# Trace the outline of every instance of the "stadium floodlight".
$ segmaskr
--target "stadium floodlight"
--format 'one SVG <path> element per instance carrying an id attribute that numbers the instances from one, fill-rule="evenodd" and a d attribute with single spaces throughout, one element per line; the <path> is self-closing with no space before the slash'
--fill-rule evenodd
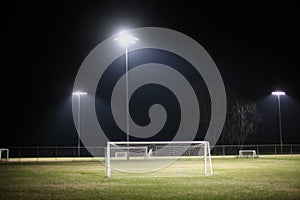
<path id="1" fill-rule="evenodd" d="M 124 46 L 128 46 L 128 44 L 132 43 L 132 44 L 136 43 L 139 39 L 136 37 L 132 36 L 128 33 L 125 31 L 121 31 L 123 32 L 119 33 L 118 37 L 114 38 L 114 40 L 119 42 L 120 44 Z"/>
<path id="2" fill-rule="evenodd" d="M 119 42 L 121 45 L 125 46 L 125 70 L 126 88 L 126 139 L 128 143 L 129 141 L 129 134 L 130 136 L 129 127 L 129 106 L 128 87 L 128 44 L 132 44 L 136 43 L 139 39 L 135 37 L 130 35 L 128 32 L 124 31 L 123 31 L 117 36 L 119 37 L 114 38 L 114 40 Z M 127 158 L 128 159 L 129 159 L 128 155 Z"/>
<path id="3" fill-rule="evenodd" d="M 203 160 L 203 167 L 204 175 L 213 175 L 210 150 L 210 146 L 208 141 L 142 141 L 144 142 L 132 141 L 128 142 L 122 141 L 124 142 L 107 142 L 107 146 L 105 152 L 106 173 L 106 177 L 111 177 L 111 169 L 122 171 L 128 173 L 145 173 L 158 170 L 164 168 L 155 168 L 158 166 L 168 166 L 172 160 L 176 162 L 180 162 L 180 156 L 183 160 L 190 159 L 200 164 L 193 168 L 197 173 L 201 174 L 201 163 Z M 131 159 L 125 159 L 129 157 Z"/>
<path id="4" fill-rule="evenodd" d="M 285 92 L 281 91 L 275 91 L 271 93 L 273 94 L 271 95 L 277 96 L 278 102 L 278 107 L 279 113 L 278 111 L 279 117 L 279 125 L 280 141 L 281 153 L 282 155 L 282 148 L 283 144 L 282 139 L 282 132 L 281 117 L 281 109 L 280 100 L 280 96 L 282 96 L 286 95 Z"/>
<path id="5" fill-rule="evenodd" d="M 84 95 L 87 95 L 87 93 L 82 91 L 75 91 L 71 94 L 74 96 L 77 96 L 78 98 L 78 108 L 77 115 L 78 113 L 77 118 L 77 123 L 78 139 L 78 157 L 80 157 L 80 97 Z"/>
<path id="6" fill-rule="evenodd" d="M 77 96 L 87 95 L 87 93 L 85 92 L 80 91 L 76 91 L 71 94 Z"/>
<path id="7" fill-rule="evenodd" d="M 272 92 L 272 96 L 273 95 L 279 96 L 286 95 L 285 92 L 281 91 L 276 91 Z"/>

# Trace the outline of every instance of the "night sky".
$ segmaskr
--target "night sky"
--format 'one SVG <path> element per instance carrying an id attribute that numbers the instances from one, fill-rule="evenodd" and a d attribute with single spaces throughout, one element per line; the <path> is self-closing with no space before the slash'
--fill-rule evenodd
<path id="1" fill-rule="evenodd" d="M 278 132 L 278 114 L 276 97 L 269 95 L 274 89 L 283 89 L 289 96 L 282 98 L 283 143 L 300 143 L 299 131 L 300 97 L 297 68 L 299 64 L 299 44 L 298 40 L 299 12 L 296 5 L 286 1 L 278 3 L 247 3 L 228 2 L 224 3 L 192 3 L 188 1 L 173 1 L 162 3 L 162 1 L 82 1 L 66 1 L 30 3 L 26 1 L 3 6 L 6 11 L 2 18 L 4 26 L 2 41 L 4 42 L 4 58 L 2 66 L 2 89 L 7 93 L 1 96 L 5 98 L 4 109 L 7 113 L 8 123 L 5 123 L 1 133 L 0 147 L 31 146 L 52 146 L 56 145 L 77 146 L 77 135 L 72 117 L 71 104 L 71 95 L 76 74 L 83 60 L 92 49 L 108 37 L 125 28 L 147 27 L 152 26 L 173 29 L 181 32 L 191 37 L 204 47 L 213 59 L 221 74 L 226 88 L 231 88 L 245 98 L 251 99 L 257 103 L 259 110 L 265 117 L 263 130 L 257 135 L 250 138 L 245 142 L 251 144 L 272 143 L 279 143 Z"/>

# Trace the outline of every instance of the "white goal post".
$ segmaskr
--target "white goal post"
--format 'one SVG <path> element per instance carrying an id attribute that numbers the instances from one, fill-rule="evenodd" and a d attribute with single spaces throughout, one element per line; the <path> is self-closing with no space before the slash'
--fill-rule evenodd
<path id="1" fill-rule="evenodd" d="M 5 152 L 6 152 L 6 158 L 8 161 L 9 155 L 9 149 L 0 149 L 0 161 L 2 158 L 2 153 Z"/>
<path id="2" fill-rule="evenodd" d="M 107 146 L 105 152 L 106 177 L 111 177 L 111 168 L 117 169 L 113 166 L 126 167 L 133 170 L 131 166 L 144 168 L 146 169 L 139 169 L 133 172 L 120 169 L 119 171 L 123 171 L 131 173 L 140 173 L 147 172 L 148 166 L 154 166 L 160 162 L 169 162 L 173 160 L 176 160 L 181 157 L 185 159 L 196 158 L 200 160 L 195 162 L 199 162 L 199 165 L 203 160 L 203 165 L 204 175 L 213 175 L 210 150 L 210 146 L 208 141 L 160 141 L 128 142 L 123 141 L 119 142 L 107 142 Z M 145 162 L 145 165 L 140 164 Z M 201 170 L 201 166 L 199 170 Z"/>

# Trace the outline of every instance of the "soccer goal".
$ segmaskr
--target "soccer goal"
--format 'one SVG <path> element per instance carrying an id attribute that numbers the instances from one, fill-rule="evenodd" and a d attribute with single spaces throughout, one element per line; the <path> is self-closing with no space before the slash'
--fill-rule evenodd
<path id="1" fill-rule="evenodd" d="M 134 159 L 147 159 L 148 147 L 146 146 L 111 146 L 110 149 L 111 153 L 115 155 L 115 158 L 117 158 L 120 160 L 124 159 L 128 160 L 129 158 Z"/>
<path id="2" fill-rule="evenodd" d="M 239 150 L 239 154 L 238 158 L 247 158 L 251 157 L 254 158 L 258 158 L 258 155 L 257 155 L 255 150 Z"/>
<path id="3" fill-rule="evenodd" d="M 4 158 L 6 158 L 8 161 L 9 155 L 9 149 L 0 149 L 0 160 Z"/>
<path id="4" fill-rule="evenodd" d="M 205 141 L 161 141 L 157 142 L 151 141 L 145 142 L 107 142 L 107 146 L 105 151 L 106 173 L 106 177 L 111 177 L 111 169 L 123 172 L 132 173 L 144 173 L 162 170 L 167 167 L 176 162 L 181 164 L 178 168 L 189 171 L 191 169 L 197 171 L 197 173 L 207 175 L 213 175 L 209 142 Z"/>

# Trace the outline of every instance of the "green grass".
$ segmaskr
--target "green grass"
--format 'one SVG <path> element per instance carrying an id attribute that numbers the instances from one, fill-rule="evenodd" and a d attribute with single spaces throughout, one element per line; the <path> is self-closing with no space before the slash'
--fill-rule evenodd
<path id="1" fill-rule="evenodd" d="M 183 160 L 161 171 L 143 174 L 128 174 L 112 171 L 112 178 L 105 178 L 105 167 L 97 162 L 86 161 L 82 162 L 76 162 L 72 161 L 64 162 L 0 162 L 0 199 L 64 199 L 62 200 L 72 199 L 158 199 L 162 200 L 167 199 L 241 199 L 300 199 L 300 156 L 294 155 L 295 156 L 269 157 L 261 157 L 257 159 L 242 159 L 213 157 L 213 162 L 214 176 L 201 176 L 200 173 L 193 175 L 193 171 L 197 164 L 195 161 L 189 161 Z"/>

